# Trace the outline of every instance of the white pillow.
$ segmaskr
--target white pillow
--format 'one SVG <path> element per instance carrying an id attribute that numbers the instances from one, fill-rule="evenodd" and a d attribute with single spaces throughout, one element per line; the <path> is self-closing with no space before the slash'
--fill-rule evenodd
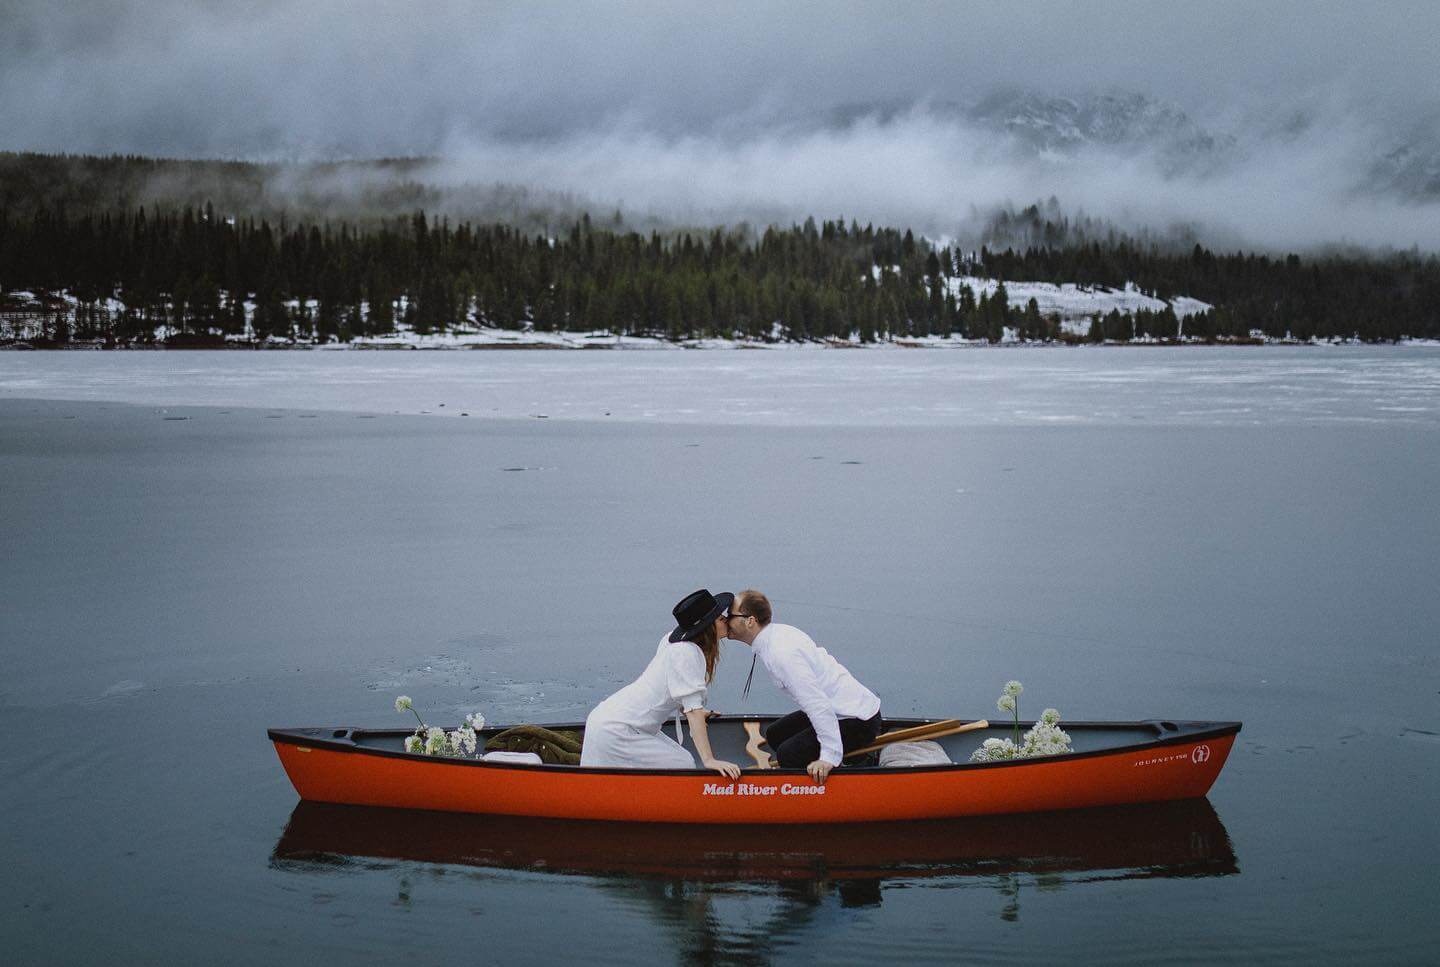
<path id="1" fill-rule="evenodd" d="M 483 761 L 503 762 L 538 765 L 543 764 L 543 760 L 538 754 L 530 752 L 494 751 L 486 753 L 481 757 Z"/>
<path id="2" fill-rule="evenodd" d="M 948 756 L 940 745 L 933 741 L 913 741 L 909 742 L 894 743 L 881 748 L 879 758 L 879 766 L 884 767 L 908 767 L 952 764 Z"/>

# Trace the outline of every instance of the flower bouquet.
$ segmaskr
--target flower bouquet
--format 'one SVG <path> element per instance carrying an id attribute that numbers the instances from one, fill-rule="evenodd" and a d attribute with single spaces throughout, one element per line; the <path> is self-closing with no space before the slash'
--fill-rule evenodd
<path id="1" fill-rule="evenodd" d="M 1033 727 L 1021 736 L 1019 728 L 1018 697 L 1024 691 L 1021 682 L 1011 680 L 1005 686 L 996 704 L 999 710 L 1011 712 L 1014 718 L 1014 738 L 988 738 L 971 756 L 971 762 L 995 761 L 1062 754 L 1072 752 L 1070 736 L 1059 728 L 1060 714 L 1054 707 L 1045 709 Z"/>
<path id="2" fill-rule="evenodd" d="M 471 757 L 475 755 L 478 744 L 478 732 L 484 728 L 485 720 L 483 714 L 477 712 L 466 716 L 464 722 L 458 729 L 448 732 L 443 728 L 427 726 L 414 708 L 410 697 L 402 695 L 395 700 L 395 708 L 397 712 L 409 711 L 414 714 L 419 724 L 414 733 L 405 739 L 404 748 L 406 752 L 436 756 Z"/>

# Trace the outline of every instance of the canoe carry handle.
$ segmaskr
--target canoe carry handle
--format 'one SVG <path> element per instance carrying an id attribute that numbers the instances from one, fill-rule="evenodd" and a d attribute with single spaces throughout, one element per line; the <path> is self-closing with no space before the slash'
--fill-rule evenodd
<path id="1" fill-rule="evenodd" d="M 961 733 L 988 728 L 988 720 L 979 720 L 967 723 L 957 719 L 951 719 L 920 725 L 887 733 L 880 736 L 870 745 L 845 753 L 845 758 L 856 757 L 882 748 L 888 745 L 923 740 L 928 740 Z"/>
<path id="2" fill-rule="evenodd" d="M 755 762 L 758 769 L 770 769 L 774 767 L 770 754 L 761 750 L 761 746 L 766 745 L 766 740 L 763 735 L 758 721 L 744 721 L 744 728 L 749 737 L 746 747 L 747 752 Z"/>

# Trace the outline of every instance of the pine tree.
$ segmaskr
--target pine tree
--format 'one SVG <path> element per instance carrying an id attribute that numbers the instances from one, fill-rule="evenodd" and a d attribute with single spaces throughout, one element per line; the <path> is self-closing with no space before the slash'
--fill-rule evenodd
<path id="1" fill-rule="evenodd" d="M 1032 340 L 1042 340 L 1047 338 L 1044 321 L 1040 314 L 1037 300 L 1032 297 L 1027 302 L 1020 328 L 1023 339 Z"/>
<path id="2" fill-rule="evenodd" d="M 996 292 L 989 302 L 989 317 L 987 321 L 986 337 L 990 343 L 996 344 L 1002 341 L 1005 329 L 1010 321 L 1010 313 L 1008 293 L 1003 281 L 997 284 Z"/>

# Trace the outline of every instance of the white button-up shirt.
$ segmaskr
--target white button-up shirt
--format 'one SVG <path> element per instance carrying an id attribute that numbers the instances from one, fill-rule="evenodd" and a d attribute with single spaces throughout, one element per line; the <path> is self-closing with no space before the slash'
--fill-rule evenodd
<path id="1" fill-rule="evenodd" d="M 880 710 L 880 699 L 860 683 L 838 662 L 801 630 L 785 624 L 771 623 L 762 629 L 752 643 L 754 652 L 770 674 L 776 686 L 792 698 L 806 714 L 817 734 L 821 746 L 820 758 L 833 766 L 839 765 L 844 754 L 837 720 L 841 717 L 868 719 Z"/>

